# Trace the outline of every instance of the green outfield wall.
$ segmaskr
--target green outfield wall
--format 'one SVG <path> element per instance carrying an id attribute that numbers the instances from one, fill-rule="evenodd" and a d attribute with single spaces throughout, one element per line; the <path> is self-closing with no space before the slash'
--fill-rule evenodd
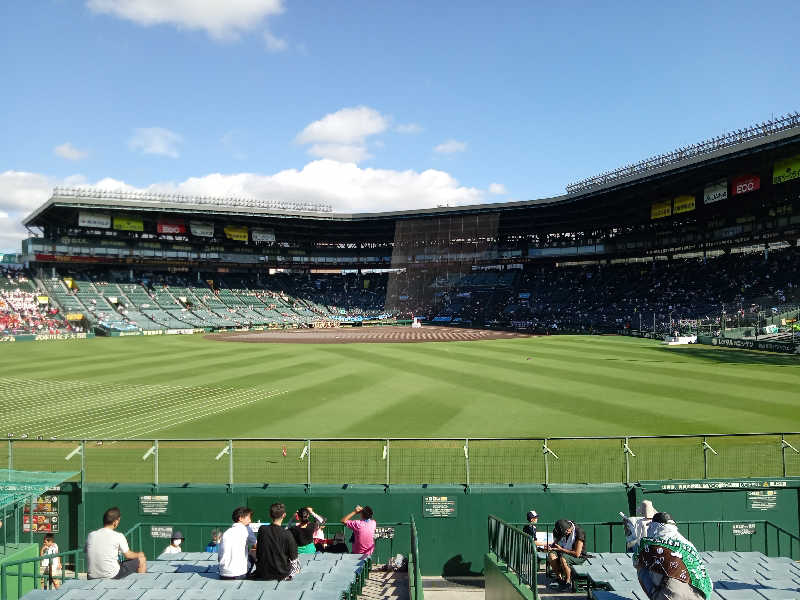
<path id="1" fill-rule="evenodd" d="M 587 547 L 596 551 L 624 551 L 624 536 L 618 520 L 618 512 L 630 513 L 643 498 L 651 499 L 658 509 L 669 511 L 679 523 L 691 521 L 725 522 L 724 526 L 713 523 L 704 531 L 694 524 L 688 525 L 690 538 L 702 549 L 719 549 L 721 544 L 743 550 L 752 549 L 778 555 L 798 554 L 800 560 L 800 543 L 791 547 L 790 536 L 799 537 L 800 478 L 785 479 L 649 481 L 629 486 L 623 484 L 430 486 L 424 485 L 379 486 L 375 485 L 236 485 L 180 485 L 90 484 L 66 483 L 59 488 L 57 542 L 63 551 L 81 546 L 87 532 L 101 526 L 102 513 L 111 506 L 119 506 L 122 512 L 121 532 L 141 522 L 142 548 L 152 559 L 169 540 L 151 536 L 151 527 L 157 528 L 186 523 L 208 524 L 188 531 L 185 546 L 190 551 L 204 549 L 211 528 L 229 523 L 232 509 L 243 504 L 254 508 L 256 519 L 266 520 L 270 503 L 278 501 L 285 503 L 289 512 L 308 504 L 334 524 L 357 504 L 372 506 L 379 526 L 397 524 L 393 540 L 382 545 L 383 552 L 409 554 L 408 521 L 413 514 L 420 538 L 421 568 L 423 575 L 482 575 L 487 545 L 487 515 L 492 514 L 511 523 L 521 523 L 526 512 L 534 507 L 541 516 L 540 529 L 562 517 L 587 525 Z M 766 531 L 763 520 L 774 524 Z M 34 534 L 34 541 L 40 541 L 41 534 Z M 28 542 L 29 532 L 20 536 Z"/>

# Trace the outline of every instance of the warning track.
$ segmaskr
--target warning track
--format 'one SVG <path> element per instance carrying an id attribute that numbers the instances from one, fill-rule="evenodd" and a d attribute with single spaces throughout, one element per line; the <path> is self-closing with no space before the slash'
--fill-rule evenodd
<path id="1" fill-rule="evenodd" d="M 472 341 L 500 339 L 508 339 L 529 336 L 518 334 L 513 332 L 443 327 L 424 327 L 420 328 L 404 327 L 358 327 L 350 328 L 277 330 L 258 332 L 238 332 L 210 334 L 206 338 L 222 341 L 256 343 L 335 344 L 358 343 L 412 343 L 435 342 Z"/>

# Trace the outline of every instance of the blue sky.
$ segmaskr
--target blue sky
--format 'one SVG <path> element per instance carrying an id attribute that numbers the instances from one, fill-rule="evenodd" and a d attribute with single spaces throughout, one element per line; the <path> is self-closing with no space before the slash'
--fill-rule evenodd
<path id="1" fill-rule="evenodd" d="M 329 202 L 339 211 L 362 211 L 525 199 L 561 194 L 568 182 L 800 108 L 799 2 L 706 2 L 631 3 L 569 2 L 297 2 L 288 0 L 39 0 L 3 3 L 0 9 L 0 51 L 3 57 L 3 92 L 0 102 L 0 248 L 14 248 L 22 234 L 18 220 L 47 197 L 53 185 L 68 184 Z"/>

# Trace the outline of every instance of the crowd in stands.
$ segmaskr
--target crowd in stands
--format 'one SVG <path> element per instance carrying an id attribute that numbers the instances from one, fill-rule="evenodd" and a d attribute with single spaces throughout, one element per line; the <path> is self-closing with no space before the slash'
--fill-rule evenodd
<path id="1" fill-rule="evenodd" d="M 49 333 L 53 334 L 80 330 L 79 326 L 74 326 L 64 320 L 61 316 L 58 308 L 53 306 L 49 302 L 39 302 L 40 294 L 36 293 L 35 289 L 27 272 L 17 269 L 0 268 L 0 334 L 7 335 Z"/>
<path id="2" fill-rule="evenodd" d="M 286 581 L 298 576 L 303 571 L 299 555 L 319 552 L 350 553 L 342 538 L 326 539 L 324 532 L 326 520 L 310 507 L 301 507 L 294 514 L 291 525 L 284 527 L 283 522 L 287 517 L 286 506 L 276 501 L 269 509 L 269 523 L 253 523 L 253 510 L 242 505 L 232 512 L 232 526 L 215 536 L 206 549 L 217 554 L 220 580 L 238 580 L 249 579 Z M 117 531 L 122 517 L 120 509 L 114 506 L 103 514 L 103 527 L 89 533 L 86 541 L 87 573 L 89 579 L 120 579 L 135 573 L 147 573 L 147 560 L 144 553 L 131 550 L 126 537 Z M 352 553 L 368 559 L 373 553 L 375 548 L 376 521 L 370 506 L 357 506 L 340 520 L 345 528 L 352 531 Z M 167 547 L 161 556 L 182 553 L 185 539 L 182 532 L 175 530 Z"/>

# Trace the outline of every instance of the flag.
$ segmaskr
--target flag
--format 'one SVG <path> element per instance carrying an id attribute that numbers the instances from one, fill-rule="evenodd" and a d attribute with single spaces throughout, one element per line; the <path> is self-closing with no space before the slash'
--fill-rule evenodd
<path id="1" fill-rule="evenodd" d="M 285 444 L 282 448 L 282 454 L 285 458 L 287 455 L 287 450 Z"/>

